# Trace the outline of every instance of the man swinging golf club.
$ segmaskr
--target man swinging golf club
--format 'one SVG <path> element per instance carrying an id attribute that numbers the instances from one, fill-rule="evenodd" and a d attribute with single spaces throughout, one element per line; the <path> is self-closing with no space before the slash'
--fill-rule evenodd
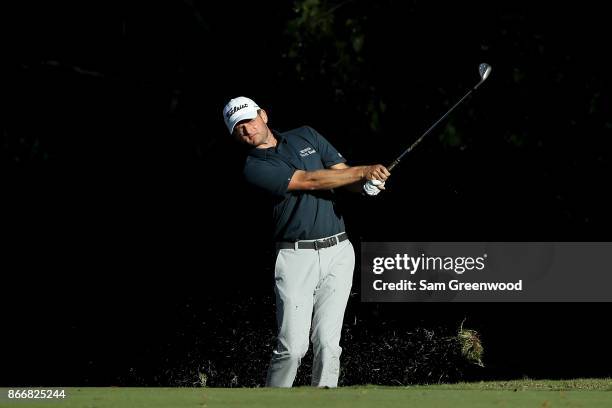
<path id="1" fill-rule="evenodd" d="M 244 174 L 248 182 L 273 196 L 276 248 L 275 285 L 278 331 L 277 343 L 272 355 L 266 383 L 269 387 L 292 387 L 301 359 L 308 350 L 310 330 L 314 351 L 312 385 L 322 387 L 337 387 L 339 373 L 340 339 L 343 317 L 351 287 L 355 258 L 353 248 L 345 232 L 343 219 L 334 203 L 333 188 L 344 187 L 370 195 L 376 195 L 382 190 L 391 170 L 442 121 L 490 76 L 491 66 L 483 62 L 479 67 L 480 81 L 473 87 L 434 124 L 386 168 L 381 165 L 349 167 L 340 153 L 322 136 L 311 127 L 303 127 L 281 133 L 269 129 L 267 113 L 249 98 L 239 97 L 229 101 L 223 111 L 225 123 L 230 133 L 239 141 L 251 147 L 244 168 Z"/>
<path id="2" fill-rule="evenodd" d="M 374 196 L 384 189 L 384 182 L 391 175 L 383 165 L 348 167 L 344 158 L 325 138 L 312 128 L 306 126 L 284 132 L 272 131 L 268 126 L 268 114 L 249 98 L 239 97 L 229 101 L 223 111 L 226 126 L 236 140 L 250 147 L 244 167 L 244 175 L 249 183 L 264 191 L 273 197 L 274 236 L 276 243 L 275 286 L 278 332 L 277 341 L 272 353 L 266 384 L 272 387 L 292 387 L 301 360 L 309 348 L 309 335 L 313 344 L 314 358 L 311 384 L 320 387 L 336 387 L 338 383 L 341 348 L 339 344 L 344 314 L 351 288 L 355 258 L 354 250 L 346 234 L 343 218 L 335 204 L 334 188 L 344 187 Z"/>

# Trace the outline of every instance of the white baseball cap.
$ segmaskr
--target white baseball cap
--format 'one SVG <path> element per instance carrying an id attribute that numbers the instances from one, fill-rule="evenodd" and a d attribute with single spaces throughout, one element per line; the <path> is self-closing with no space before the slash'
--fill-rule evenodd
<path id="1" fill-rule="evenodd" d="M 246 97 L 238 97 L 230 100 L 225 106 L 223 110 L 224 121 L 231 135 L 236 124 L 242 120 L 253 119 L 257 116 L 259 107 L 254 101 Z"/>

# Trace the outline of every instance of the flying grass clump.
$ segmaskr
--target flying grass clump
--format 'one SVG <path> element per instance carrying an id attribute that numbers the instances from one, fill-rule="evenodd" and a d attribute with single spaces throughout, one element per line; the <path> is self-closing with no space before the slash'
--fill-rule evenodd
<path id="1" fill-rule="evenodd" d="M 347 327 L 344 334 L 346 343 L 351 346 L 343 356 L 340 383 L 344 385 L 365 384 L 394 385 L 451 383 L 465 380 L 475 366 L 483 367 L 483 348 L 478 331 L 463 328 L 463 321 L 458 329 L 446 326 L 425 328 L 419 327 L 409 330 L 393 329 L 374 332 L 366 329 L 358 330 Z"/>
<path id="2" fill-rule="evenodd" d="M 484 367 L 482 360 L 483 352 L 483 347 L 479 335 L 475 330 L 465 329 L 463 327 L 463 322 L 462 322 L 457 335 L 461 348 L 461 354 L 470 362 L 479 366 Z"/>

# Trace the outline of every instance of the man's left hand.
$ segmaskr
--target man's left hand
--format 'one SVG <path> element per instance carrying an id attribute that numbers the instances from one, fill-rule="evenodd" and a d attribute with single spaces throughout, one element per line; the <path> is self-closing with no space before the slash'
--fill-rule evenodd
<path id="1" fill-rule="evenodd" d="M 367 195 L 372 196 L 374 196 L 380 193 L 380 191 L 384 190 L 385 189 L 384 184 L 385 186 L 385 183 L 380 181 L 381 180 L 369 180 L 364 184 L 363 189 Z"/>

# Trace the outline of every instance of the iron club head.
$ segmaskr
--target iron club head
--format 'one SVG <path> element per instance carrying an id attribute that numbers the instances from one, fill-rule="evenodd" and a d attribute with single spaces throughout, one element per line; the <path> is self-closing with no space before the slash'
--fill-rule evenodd
<path id="1" fill-rule="evenodd" d="M 487 78 L 490 74 L 492 69 L 490 65 L 485 63 L 481 63 L 479 66 L 479 73 L 482 81 L 486 80 Z"/>

